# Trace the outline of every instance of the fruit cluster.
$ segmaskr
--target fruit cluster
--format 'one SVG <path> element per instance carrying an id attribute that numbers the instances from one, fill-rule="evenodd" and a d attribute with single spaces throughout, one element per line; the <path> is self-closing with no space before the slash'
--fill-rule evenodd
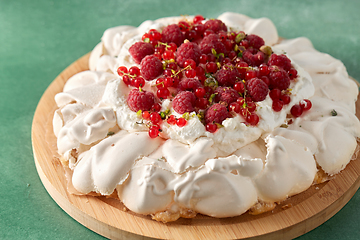
<path id="1" fill-rule="evenodd" d="M 192 21 L 181 21 L 177 24 L 168 25 L 161 32 L 153 29 L 143 35 L 142 40 L 132 45 L 129 49 L 130 54 L 134 60 L 141 67 L 134 66 L 128 69 L 124 66 L 118 67 L 118 73 L 127 85 L 133 87 L 129 94 L 127 101 L 131 110 L 142 114 L 142 118 L 149 121 L 149 135 L 154 138 L 159 134 L 161 122 L 165 120 L 172 125 L 176 124 L 180 127 L 187 125 L 187 117 L 177 118 L 169 112 L 160 112 L 163 99 L 171 99 L 174 111 L 185 115 L 191 112 L 195 111 L 203 122 L 208 132 L 215 132 L 221 125 L 223 120 L 240 114 L 248 125 L 255 126 L 259 123 L 260 119 L 256 112 L 257 102 L 262 101 L 269 95 L 273 102 L 272 107 L 275 112 L 281 111 L 284 105 L 289 104 L 291 99 L 290 82 L 297 79 L 297 71 L 292 66 L 290 59 L 284 54 L 279 55 L 273 53 L 271 47 L 265 45 L 264 40 L 257 35 L 241 32 L 228 31 L 227 27 L 221 20 L 215 19 L 206 20 L 200 15 L 194 17 Z M 151 81 L 153 91 L 144 91 L 144 85 Z M 294 117 L 300 116 L 300 109 L 291 111 Z M 306 107 L 300 107 L 301 110 L 308 110 L 310 100 L 306 100 Z"/>

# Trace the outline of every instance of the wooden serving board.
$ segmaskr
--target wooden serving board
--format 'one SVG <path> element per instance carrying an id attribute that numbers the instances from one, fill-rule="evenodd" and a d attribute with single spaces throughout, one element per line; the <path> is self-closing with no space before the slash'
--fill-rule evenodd
<path id="1" fill-rule="evenodd" d="M 41 98 L 35 113 L 32 126 L 32 140 L 35 162 L 37 170 L 43 184 L 51 196 L 60 207 L 72 217 L 86 227 L 108 238 L 115 239 L 146 239 L 150 238 L 171 239 L 243 239 L 247 238 L 258 239 L 290 239 L 301 235 L 315 228 L 330 218 L 342 208 L 351 198 L 360 186 L 360 157 L 355 161 L 351 161 L 346 169 L 329 181 L 312 187 L 303 193 L 294 196 L 278 205 L 273 211 L 255 216 L 246 213 L 237 217 L 218 219 L 200 215 L 192 219 L 180 219 L 176 222 L 164 224 L 154 221 L 150 217 L 138 215 L 127 211 L 123 211 L 124 207 L 119 201 L 111 198 L 73 195 L 67 192 L 67 183 L 63 167 L 58 160 L 56 144 L 56 139 L 52 132 L 52 118 L 56 105 L 54 99 L 56 93 L 61 92 L 67 79 L 76 73 L 88 69 L 88 64 L 89 53 L 65 69 L 52 83 Z M 358 100 L 356 104 L 358 118 L 360 110 L 360 103 Z"/>

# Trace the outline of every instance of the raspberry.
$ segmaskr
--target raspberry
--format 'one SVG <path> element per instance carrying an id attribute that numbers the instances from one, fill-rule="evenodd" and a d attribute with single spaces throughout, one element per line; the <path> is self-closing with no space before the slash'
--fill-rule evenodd
<path id="1" fill-rule="evenodd" d="M 178 85 L 178 90 L 179 92 L 186 91 L 194 91 L 198 88 L 202 87 L 202 85 L 200 81 L 196 79 L 192 78 L 186 78 L 182 80 L 181 80 Z"/>
<path id="2" fill-rule="evenodd" d="M 184 62 L 189 59 L 191 59 L 195 61 L 196 65 L 200 62 L 199 61 L 201 55 L 201 51 L 199 47 L 196 43 L 191 42 L 187 42 L 187 43 L 180 44 L 182 45 L 177 49 L 176 56 L 177 56 L 176 59 L 177 63 L 182 67 L 184 67 Z"/>
<path id="3" fill-rule="evenodd" d="M 291 68 L 291 61 L 287 56 L 283 54 L 279 55 L 275 54 L 272 54 L 269 59 L 268 64 L 270 66 L 274 66 L 274 65 L 279 67 L 285 70 L 285 71 L 289 71 Z"/>
<path id="4" fill-rule="evenodd" d="M 136 112 L 140 110 L 145 111 L 149 111 L 154 103 L 155 99 L 154 95 L 152 92 L 144 91 L 139 91 L 139 89 L 137 88 L 135 88 L 130 91 L 128 96 L 127 101 L 129 107 L 132 111 Z"/>
<path id="5" fill-rule="evenodd" d="M 154 48 L 150 43 L 142 42 L 136 42 L 136 43 L 132 45 L 129 49 L 130 54 L 133 58 L 136 63 L 139 64 L 140 64 L 141 61 L 145 56 L 150 55 L 154 53 Z"/>
<path id="6" fill-rule="evenodd" d="M 223 31 L 227 32 L 227 26 L 221 20 L 217 19 L 210 19 L 204 23 L 205 29 L 209 29 L 213 31 L 215 33 L 217 33 L 222 30 Z"/>
<path id="7" fill-rule="evenodd" d="M 220 102 L 225 102 L 229 105 L 231 103 L 236 101 L 240 96 L 236 90 L 232 88 L 228 87 L 218 87 L 215 91 L 215 93 L 217 93 L 215 98 L 216 102 L 222 101 Z"/>
<path id="8" fill-rule="evenodd" d="M 269 74 L 270 85 L 269 86 L 270 89 L 274 89 L 276 88 L 280 90 L 285 90 L 289 87 L 290 83 L 290 79 L 286 71 L 280 68 L 276 68 L 278 69 L 271 70 L 271 71 Z"/>
<path id="9" fill-rule="evenodd" d="M 181 31 L 180 27 L 176 24 L 171 24 L 173 25 L 169 25 L 163 29 L 162 34 L 162 41 L 168 43 L 174 42 L 177 46 L 179 46 L 184 42 L 185 38 L 185 36 Z"/>
<path id="10" fill-rule="evenodd" d="M 245 50 L 242 55 L 245 62 L 252 66 L 260 66 L 263 62 L 264 64 L 265 57 L 264 53 L 255 49 L 256 48 L 250 48 L 246 50 Z"/>
<path id="11" fill-rule="evenodd" d="M 223 120 L 225 120 L 228 116 L 229 114 L 227 108 L 223 105 L 219 103 L 216 103 L 207 109 L 205 113 L 205 122 L 208 123 L 217 123 L 221 124 Z"/>
<path id="12" fill-rule="evenodd" d="M 224 44 L 221 41 L 220 37 L 216 34 L 212 34 L 205 36 L 202 40 L 199 45 L 201 51 L 205 54 L 212 53 L 212 49 L 215 49 L 216 53 L 226 53 L 226 48 Z"/>
<path id="13" fill-rule="evenodd" d="M 240 74 L 237 69 L 230 66 L 227 66 L 222 68 L 218 71 L 217 78 L 219 85 L 226 86 L 233 86 L 238 79 L 240 79 Z"/>
<path id="14" fill-rule="evenodd" d="M 183 114 L 187 112 L 191 112 L 195 110 L 195 104 L 196 98 L 194 94 L 194 93 L 187 91 L 183 91 L 176 95 L 174 99 L 173 100 L 173 107 L 176 112 L 180 114 Z"/>
<path id="15" fill-rule="evenodd" d="M 249 42 L 249 46 L 254 48 L 258 49 L 265 44 L 264 40 L 260 37 L 258 35 L 252 34 L 250 34 L 246 36 L 246 38 Z"/>
<path id="16" fill-rule="evenodd" d="M 163 65 L 161 61 L 156 56 L 152 55 L 147 55 L 149 56 L 144 57 L 141 62 L 140 64 L 141 74 L 145 80 L 150 80 L 154 79 L 163 73 Z"/>
<path id="17" fill-rule="evenodd" d="M 259 101 L 263 101 L 266 97 L 269 91 L 269 89 L 266 83 L 260 79 L 258 78 L 253 78 L 247 81 L 246 82 L 246 86 L 247 90 L 253 101 L 257 102 Z"/>

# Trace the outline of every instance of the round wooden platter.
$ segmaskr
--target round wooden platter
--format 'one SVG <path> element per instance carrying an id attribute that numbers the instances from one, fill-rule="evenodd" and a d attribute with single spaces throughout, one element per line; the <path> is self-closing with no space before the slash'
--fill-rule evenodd
<path id="1" fill-rule="evenodd" d="M 39 103 L 34 116 L 32 128 L 32 142 L 36 167 L 42 182 L 48 192 L 58 205 L 72 217 L 86 227 L 108 238 L 115 239 L 146 239 L 150 238 L 171 239 L 290 239 L 301 235 L 315 228 L 326 221 L 341 209 L 351 198 L 360 186 L 360 160 L 351 161 L 344 171 L 324 183 L 313 186 L 306 191 L 290 198 L 277 206 L 273 211 L 255 216 L 246 213 L 237 217 L 218 219 L 200 215 L 192 219 L 180 219 L 175 222 L 166 224 L 154 221 L 150 217 L 138 215 L 128 211 L 124 211 L 124 207 L 118 200 L 104 197 L 82 196 L 70 194 L 67 190 L 67 182 L 63 168 L 56 152 L 56 139 L 52 132 L 52 118 L 56 105 L 54 99 L 56 93 L 61 92 L 67 79 L 76 73 L 88 69 L 88 64 L 89 53 L 68 67 L 56 78 L 43 95 Z M 360 104 L 358 100 L 356 106 L 358 114 L 360 111 Z"/>

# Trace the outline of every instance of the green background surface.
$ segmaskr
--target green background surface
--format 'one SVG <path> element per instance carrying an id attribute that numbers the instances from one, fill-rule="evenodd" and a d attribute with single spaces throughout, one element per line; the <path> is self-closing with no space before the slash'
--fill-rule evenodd
<path id="1" fill-rule="evenodd" d="M 245 14 L 251 17 L 269 17 L 278 28 L 279 35 L 286 38 L 305 36 L 309 38 L 317 49 L 343 61 L 351 76 L 360 79 L 360 17 L 359 13 L 360 1 L 317 1 L 253 0 L 231 1 L 225 0 L 217 1 L 213 0 L 201 1 L 169 0 L 165 1 L 155 0 L 100 1 L 96 0 L 68 1 L 54 1 L 42 0 L 30 1 L 0 0 L 0 147 L 0 239 L 102 239 L 102 237 L 84 227 L 66 214 L 49 196 L 38 177 L 34 162 L 31 143 L 31 123 L 38 102 L 45 90 L 60 72 L 77 59 L 90 51 L 99 41 L 105 29 L 119 25 L 139 25 L 143 20 L 183 14 L 193 15 L 200 14 L 212 19 L 225 11 L 232 11 Z M 314 230 L 300 237 L 299 239 L 360 239 L 360 191 L 358 191 L 348 204 L 332 218 Z"/>

